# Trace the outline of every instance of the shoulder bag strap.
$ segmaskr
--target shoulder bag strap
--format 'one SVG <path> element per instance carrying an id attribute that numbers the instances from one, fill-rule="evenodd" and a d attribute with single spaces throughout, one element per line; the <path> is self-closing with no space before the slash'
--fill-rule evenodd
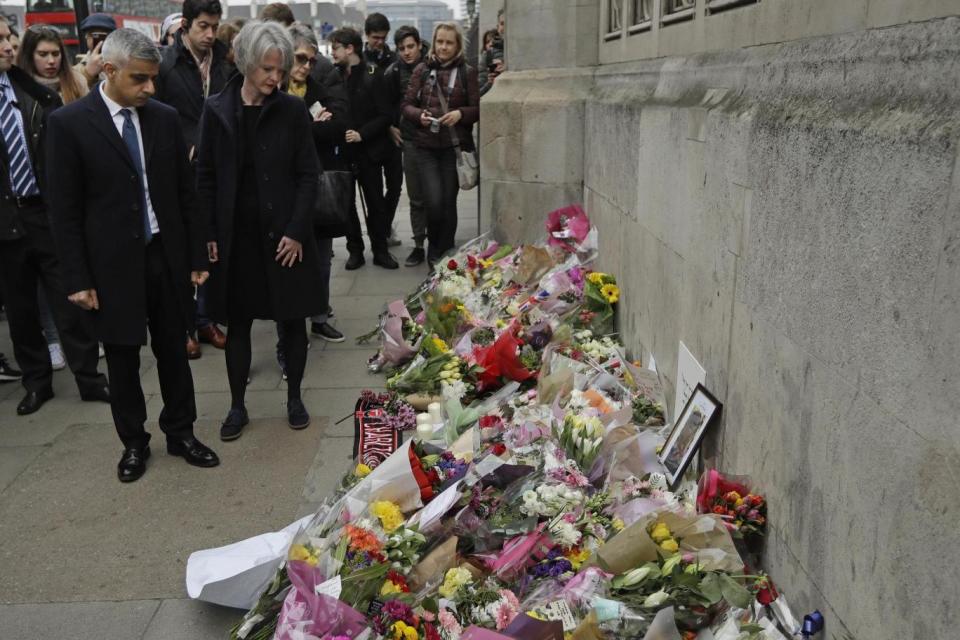
<path id="1" fill-rule="evenodd" d="M 449 113 L 449 108 L 446 96 L 444 94 L 443 90 L 438 85 L 438 95 L 444 114 Z M 451 127 L 448 127 L 451 138 L 457 151 L 460 152 L 460 142 L 455 130 L 455 126 Z M 456 81 L 458 68 L 452 69 L 448 85 L 448 90 L 451 95 Z"/>

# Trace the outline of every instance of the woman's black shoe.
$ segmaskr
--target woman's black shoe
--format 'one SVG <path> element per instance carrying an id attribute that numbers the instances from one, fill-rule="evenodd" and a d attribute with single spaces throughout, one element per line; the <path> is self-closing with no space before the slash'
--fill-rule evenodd
<path id="1" fill-rule="evenodd" d="M 222 441 L 231 441 L 240 437 L 244 426 L 249 423 L 248 414 L 245 408 L 240 409 L 231 409 L 221 426 L 220 433 L 220 437 Z"/>
<path id="2" fill-rule="evenodd" d="M 288 399 L 288 423 L 291 428 L 297 430 L 306 428 L 310 423 L 310 417 L 301 400 L 302 399 Z"/>
<path id="3" fill-rule="evenodd" d="M 311 333 L 316 336 L 326 341 L 336 343 L 344 342 L 345 338 L 343 334 L 326 322 L 321 323 L 313 322 L 311 325 Z"/>

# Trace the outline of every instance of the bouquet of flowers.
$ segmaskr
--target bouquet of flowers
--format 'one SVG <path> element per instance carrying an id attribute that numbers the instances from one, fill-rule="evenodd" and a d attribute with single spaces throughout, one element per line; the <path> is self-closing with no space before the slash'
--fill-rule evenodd
<path id="1" fill-rule="evenodd" d="M 362 402 L 377 406 L 393 429 L 408 430 L 415 424 L 415 411 L 402 394 L 441 396 L 444 416 L 444 439 L 406 442 L 372 469 L 360 463 L 344 475 L 332 497 L 290 545 L 285 566 L 234 631 L 233 638 L 310 637 L 333 640 L 365 634 L 364 640 L 441 640 L 538 637 L 619 638 L 694 631 L 736 617 L 735 633 L 754 631 L 758 607 L 786 609 L 767 577 L 748 575 L 733 537 L 758 538 L 766 526 L 766 501 L 745 481 L 708 471 L 695 495 L 670 492 L 656 453 L 664 441 L 663 395 L 657 374 L 628 361 L 613 328 L 614 312 L 621 293 L 615 276 L 591 269 L 595 234 L 581 208 L 571 207 L 548 215 L 548 240 L 537 245 L 505 246 L 484 237 L 466 245 L 435 270 L 414 295 L 394 304 L 382 323 L 380 365 L 390 369 L 386 393 L 363 392 Z"/>
<path id="2" fill-rule="evenodd" d="M 613 328 L 614 305 L 619 301 L 620 291 L 615 278 L 610 274 L 599 272 L 593 272 L 587 275 L 584 293 L 586 303 L 578 319 L 580 325 L 591 329 L 594 333 L 605 334 L 611 332 Z"/>

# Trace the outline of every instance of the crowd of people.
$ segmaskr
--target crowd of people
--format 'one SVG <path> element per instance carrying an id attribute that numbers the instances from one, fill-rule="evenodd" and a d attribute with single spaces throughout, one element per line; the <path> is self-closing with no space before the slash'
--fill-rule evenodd
<path id="1" fill-rule="evenodd" d="M 380 13 L 368 15 L 363 33 L 345 26 L 328 35 L 332 61 L 321 54 L 318 36 L 281 2 L 264 7 L 258 20 L 224 20 L 220 0 L 184 0 L 181 11 L 164 19 L 158 43 L 136 30 L 119 29 L 110 15 L 93 13 L 78 26 L 86 51 L 71 64 L 59 30 L 33 24 L 20 36 L 0 17 L 0 289 L 18 370 L 0 353 L 0 381 L 20 381 L 26 391 L 16 413 L 31 415 L 53 396 L 52 371 L 69 366 L 84 401 L 108 402 L 123 449 L 117 476 L 126 483 L 142 477 L 150 452 L 145 401 L 140 382 L 140 349 L 148 340 L 157 363 L 163 406 L 158 420 L 169 452 L 200 468 L 219 465 L 218 456 L 193 435 L 196 408 L 189 359 L 201 357 L 201 342 L 224 351 L 232 401 L 219 432 L 223 442 L 238 438 L 249 421 L 244 401 L 251 365 L 251 327 L 254 320 L 273 320 L 277 329 L 277 358 L 288 390 L 287 415 L 290 428 L 305 429 L 311 420 L 300 394 L 310 335 L 336 343 L 345 336 L 331 324 L 330 283 L 334 238 L 346 236 L 346 270 L 363 269 L 366 259 L 358 199 L 374 266 L 397 270 L 395 218 L 405 181 L 414 241 L 404 266 L 433 265 L 455 245 L 461 152 L 474 152 L 473 129 L 479 119 L 479 99 L 503 69 L 502 22 L 484 37 L 483 76 L 465 62 L 465 39 L 457 22 L 438 23 L 429 42 L 411 25 L 397 27 L 389 46 L 390 22 Z M 325 171 L 349 175 L 349 193 L 338 194 L 344 206 L 338 223 L 318 210 Z M 109 383 L 98 362 L 104 356 Z"/>

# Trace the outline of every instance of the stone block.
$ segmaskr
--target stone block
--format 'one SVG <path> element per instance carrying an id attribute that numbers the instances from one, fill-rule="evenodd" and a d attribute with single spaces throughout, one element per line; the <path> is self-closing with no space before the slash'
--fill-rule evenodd
<path id="1" fill-rule="evenodd" d="M 135 600 L 122 602 L 94 602 L 0 605 L 0 629 L 5 637 L 38 640 L 53 640 L 64 638 L 75 640 L 102 640 L 106 638 L 141 638 L 160 605 L 156 600 Z"/>
<path id="2" fill-rule="evenodd" d="M 229 631 L 243 615 L 242 611 L 198 601 L 185 599 L 163 600 L 143 636 L 143 640 L 163 640 L 174 638 L 181 640 L 204 640 L 208 638 L 218 638 L 227 637 Z"/>
<path id="3" fill-rule="evenodd" d="M 826 604 L 832 609 L 831 637 L 874 637 L 910 637 L 919 632 L 932 637 L 949 636 L 957 621 L 944 612 L 940 596 L 960 582 L 960 569 L 936 556 L 912 553 L 918 548 L 953 548 L 960 540 L 953 515 L 960 509 L 960 499 L 953 487 L 958 455 L 955 443 L 918 433 L 864 393 L 859 380 L 845 376 L 780 333 L 778 329 L 738 303 L 735 314 L 727 424 L 723 437 L 723 466 L 734 473 L 748 472 L 767 492 L 776 541 L 767 552 L 767 568 L 775 576 L 783 569 L 793 606 L 803 611 Z M 791 569 L 791 555 L 803 569 L 801 573 Z M 861 595 L 866 591 L 877 595 L 867 601 Z"/>
<path id="4" fill-rule="evenodd" d="M 926 0 L 922 2 L 901 2 L 897 0 L 870 0 L 867 13 L 867 27 L 872 28 L 903 24 L 907 22 L 918 22 L 946 16 L 959 16 L 960 12 L 957 3 L 952 0 Z"/>
<path id="5" fill-rule="evenodd" d="M 598 42 L 596 37 L 599 18 L 599 0 L 564 0 L 553 2 L 536 1 L 506 3 L 507 15 L 507 65 L 513 70 L 581 66 L 596 64 L 598 57 Z"/>
<path id="6" fill-rule="evenodd" d="M 15 479 L 20 473 L 30 465 L 35 458 L 43 452 L 44 446 L 15 447 L 4 445 L 0 449 L 0 493 L 6 489 Z"/>
<path id="7" fill-rule="evenodd" d="M 530 242 L 542 238 L 545 232 L 544 224 L 548 213 L 555 209 L 575 203 L 581 203 L 583 198 L 582 183 L 562 184 L 549 184 L 514 182 L 485 181 L 482 202 L 484 214 L 492 216 L 499 237 L 508 238 L 512 242 Z"/>
<path id="8" fill-rule="evenodd" d="M 317 504 L 329 498 L 334 488 L 339 486 L 342 478 L 353 466 L 354 459 L 352 455 L 353 440 L 352 433 L 350 437 L 324 438 L 321 442 L 303 485 L 302 503 Z"/>

